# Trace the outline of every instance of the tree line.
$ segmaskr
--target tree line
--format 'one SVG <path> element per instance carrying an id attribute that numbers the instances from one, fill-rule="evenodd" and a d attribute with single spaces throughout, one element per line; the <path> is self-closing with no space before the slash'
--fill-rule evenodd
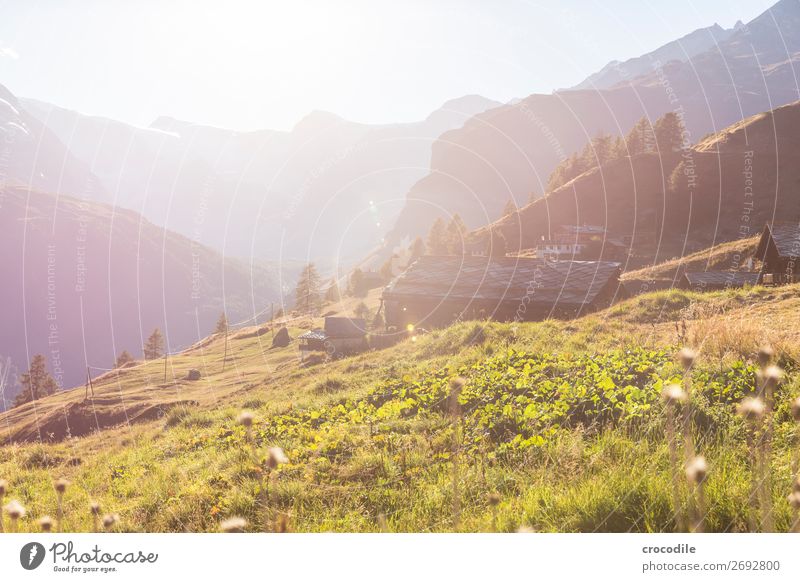
<path id="1" fill-rule="evenodd" d="M 625 137 L 619 136 L 614 137 L 602 131 L 587 143 L 580 152 L 575 152 L 559 164 L 550 175 L 547 187 L 549 193 L 587 171 L 611 161 L 625 157 L 649 153 L 663 153 L 680 151 L 684 144 L 684 127 L 681 119 L 675 112 L 669 112 L 653 123 L 646 117 L 642 117 Z"/>

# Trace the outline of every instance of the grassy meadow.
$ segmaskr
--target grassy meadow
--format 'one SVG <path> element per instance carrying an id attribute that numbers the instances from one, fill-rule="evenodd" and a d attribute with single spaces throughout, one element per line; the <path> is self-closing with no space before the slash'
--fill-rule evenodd
<path id="1" fill-rule="evenodd" d="M 352 532 L 685 531 L 697 517 L 706 531 L 790 530 L 797 516 L 787 497 L 792 490 L 800 446 L 790 404 L 800 393 L 796 372 L 800 354 L 800 286 L 699 293 L 674 290 L 643 295 L 578 320 L 531 323 L 466 322 L 405 340 L 392 347 L 325 362 L 300 364 L 296 342 L 285 348 L 270 348 L 271 335 L 252 328 L 230 332 L 224 372 L 225 339 L 216 335 L 168 361 L 166 383 L 163 360 L 113 372 L 95 383 L 95 399 L 85 402 L 83 387 L 0 414 L 0 439 L 22 441 L 0 447 L 0 478 L 8 482 L 3 504 L 15 498 L 27 511 L 13 526 L 22 531 L 39 531 L 42 516 L 57 517 L 61 504 L 63 531 L 86 531 L 104 527 L 88 507 L 98 502 L 97 514 L 115 516 L 108 530 L 142 532 L 216 531 L 231 517 L 246 531 Z M 738 403 L 756 391 L 758 346 L 770 344 L 786 377 L 775 386 L 774 409 L 758 427 L 737 413 Z M 48 428 L 67 408 L 84 407 L 95 429 L 80 435 L 49 435 Z M 686 446 L 707 460 L 707 475 L 699 489 L 684 477 Z M 691 421 L 680 422 L 683 408 L 661 398 L 666 387 L 676 382 L 690 392 Z M 676 356 L 683 345 L 699 353 L 687 374 Z M 299 321 L 289 328 L 293 338 L 316 322 Z M 70 482 L 62 496 L 53 486 L 59 477 Z M 193 383 L 183 378 L 194 367 L 203 377 Z"/>

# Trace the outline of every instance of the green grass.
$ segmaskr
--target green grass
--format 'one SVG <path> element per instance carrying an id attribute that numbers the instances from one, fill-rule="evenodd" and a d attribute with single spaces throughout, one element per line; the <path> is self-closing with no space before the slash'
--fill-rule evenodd
<path id="1" fill-rule="evenodd" d="M 109 398 L 116 393 L 143 400 L 163 390 L 164 401 L 192 401 L 168 407 L 162 417 L 105 429 L 97 434 L 45 444 L 19 444 L 0 447 L 0 476 L 11 482 L 10 497 L 18 498 L 29 511 L 21 529 L 36 531 L 35 519 L 57 511 L 53 480 L 63 475 L 73 481 L 65 497 L 65 530 L 86 531 L 93 526 L 88 501 L 99 500 L 104 512 L 120 514 L 120 531 L 216 531 L 222 519 L 235 515 L 247 518 L 250 531 L 270 530 L 285 515 L 294 531 L 379 531 L 382 514 L 392 531 L 514 531 L 523 526 L 540 531 L 674 531 L 670 470 L 660 391 L 664 383 L 681 378 L 672 356 L 677 346 L 673 324 L 694 309 L 726 322 L 759 305 L 778 313 L 798 296 L 796 287 L 779 290 L 754 289 L 701 295 L 680 291 L 651 294 L 576 321 L 515 324 L 466 322 L 378 351 L 304 368 L 298 365 L 295 345 L 279 350 L 268 349 L 268 335 L 236 338 L 229 345 L 234 362 L 221 372 L 219 340 L 175 360 L 176 376 L 192 366 L 204 370 L 203 380 L 194 384 L 176 380 L 153 390 L 143 389 L 161 369 L 157 361 L 123 377 L 98 383 L 97 392 Z M 700 358 L 695 376 L 697 448 L 709 461 L 707 530 L 746 531 L 751 474 L 744 427 L 734 412 L 736 402 L 752 388 L 753 363 L 731 352 L 723 359 Z M 777 528 L 787 531 L 793 518 L 786 499 L 790 487 L 792 459 L 798 446 L 786 404 L 798 391 L 794 380 L 780 387 L 774 453 L 770 463 Z M 449 381 L 456 376 L 467 380 L 459 399 L 461 414 L 456 422 L 448 413 Z M 453 515 L 453 447 L 456 443 L 462 514 L 457 527 Z M 290 461 L 271 471 L 262 463 L 270 446 L 283 447 Z M 243 408 L 255 413 L 254 446 L 236 419 Z M 53 414 L 77 395 L 61 394 L 41 404 Z M 781 362 L 794 378 L 794 360 L 791 350 L 781 352 Z M 494 492 L 501 497 L 496 515 L 487 498 Z M 690 329 L 708 323 L 690 319 Z M 782 339 L 790 348 L 796 340 L 788 336 Z"/>

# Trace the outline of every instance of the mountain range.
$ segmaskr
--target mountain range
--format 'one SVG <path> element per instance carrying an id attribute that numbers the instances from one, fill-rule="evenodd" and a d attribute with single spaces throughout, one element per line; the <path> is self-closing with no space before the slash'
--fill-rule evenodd
<path id="1" fill-rule="evenodd" d="M 608 67 L 573 89 L 533 95 L 479 114 L 460 128 L 445 133 L 434 145 L 430 173 L 409 189 L 408 200 L 392 233 L 387 238 L 389 242 L 426 232 L 436 217 L 458 213 L 471 228 L 478 228 L 497 218 L 510 198 L 519 206 L 544 193 L 548 177 L 554 167 L 600 132 L 623 136 L 643 115 L 654 121 L 669 111 L 678 113 L 684 122 L 690 144 L 744 118 L 799 99 L 796 64 L 800 50 L 800 1 L 782 0 L 747 24 L 738 24 L 732 32 L 707 29 L 689 37 L 683 60 L 670 44 L 642 59 L 622 66 Z M 630 66 L 630 74 L 613 76 L 608 72 Z"/>
<path id="2" fill-rule="evenodd" d="M 423 121 L 417 123 L 370 125 L 350 122 L 328 112 L 311 112 L 290 131 L 237 132 L 160 117 L 147 128 L 138 128 L 108 119 L 87 116 L 35 100 L 21 100 L 22 107 L 59 137 L 70 152 L 96 176 L 102 187 L 86 197 L 138 211 L 154 223 L 197 240 L 231 256 L 264 260 L 312 260 L 327 266 L 354 261 L 381 242 L 404 203 L 406 190 L 429 171 L 431 144 L 441 133 L 459 126 L 475 114 L 500 104 L 475 95 L 449 101 Z"/>
<path id="3" fill-rule="evenodd" d="M 141 358 L 143 343 L 156 326 L 161 329 L 169 352 L 188 346 L 209 334 L 221 312 L 225 311 L 232 322 L 251 319 L 261 313 L 271 302 L 280 300 L 281 292 L 276 287 L 277 275 L 262 268 L 223 258 L 220 254 L 189 239 L 153 225 L 134 212 L 67 196 L 47 193 L 21 186 L 8 186 L 0 191 L 0 269 L 7 275 L 0 290 L 3 320 L 0 330 L 0 353 L 22 372 L 34 354 L 45 354 L 59 386 L 70 387 L 85 382 L 88 366 L 94 375 L 113 366 L 117 355 L 124 350 Z"/>

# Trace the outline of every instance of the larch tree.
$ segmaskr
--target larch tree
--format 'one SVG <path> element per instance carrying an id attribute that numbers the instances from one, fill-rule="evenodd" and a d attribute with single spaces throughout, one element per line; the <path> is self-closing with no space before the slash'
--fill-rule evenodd
<path id="1" fill-rule="evenodd" d="M 215 334 L 223 334 L 227 332 L 228 328 L 228 323 L 226 315 L 223 311 L 217 321 L 215 328 Z"/>
<path id="2" fill-rule="evenodd" d="M 328 286 L 325 292 L 325 301 L 329 303 L 334 303 L 340 300 L 340 293 L 338 283 L 335 278 L 331 278 Z"/>
<path id="3" fill-rule="evenodd" d="M 410 248 L 410 262 L 412 262 L 426 253 L 426 249 L 425 244 L 421 237 L 417 237 L 412 244 Z"/>
<path id="4" fill-rule="evenodd" d="M 37 354 L 32 359 L 29 371 L 20 376 L 21 392 L 15 397 L 14 406 L 18 406 L 25 403 L 37 400 L 43 397 L 54 393 L 58 390 L 58 386 L 56 382 L 46 369 L 46 360 L 43 355 Z"/>
<path id="5" fill-rule="evenodd" d="M 355 297 L 362 297 L 366 296 L 367 292 L 363 271 L 359 268 L 355 268 L 351 274 L 348 287 L 348 294 Z"/>
<path id="6" fill-rule="evenodd" d="M 446 226 L 444 220 L 440 217 L 435 220 L 428 234 L 426 245 L 429 253 L 436 255 L 440 255 L 447 254 L 448 247 L 446 233 Z"/>
<path id="7" fill-rule="evenodd" d="M 466 225 L 459 214 L 455 213 L 446 227 L 446 236 L 448 251 L 449 254 L 463 254 L 464 242 L 465 236 L 468 230 Z"/>
<path id="8" fill-rule="evenodd" d="M 127 350 L 123 350 L 119 355 L 116 360 L 115 364 L 115 368 L 121 368 L 134 361 L 133 357 Z"/>
<path id="9" fill-rule="evenodd" d="M 144 360 L 151 360 L 159 358 L 164 354 L 164 339 L 159 328 L 155 328 L 147 340 L 143 347 Z"/>
<path id="10" fill-rule="evenodd" d="M 308 263 L 301 272 L 296 286 L 295 295 L 295 308 L 304 313 L 312 313 L 318 305 L 320 300 L 320 277 L 313 263 Z"/>
<path id="11" fill-rule="evenodd" d="M 666 153 L 679 151 L 683 145 L 683 140 L 684 126 L 679 116 L 673 112 L 669 112 L 656 121 L 654 128 L 655 138 L 658 145 L 659 152 Z"/>

